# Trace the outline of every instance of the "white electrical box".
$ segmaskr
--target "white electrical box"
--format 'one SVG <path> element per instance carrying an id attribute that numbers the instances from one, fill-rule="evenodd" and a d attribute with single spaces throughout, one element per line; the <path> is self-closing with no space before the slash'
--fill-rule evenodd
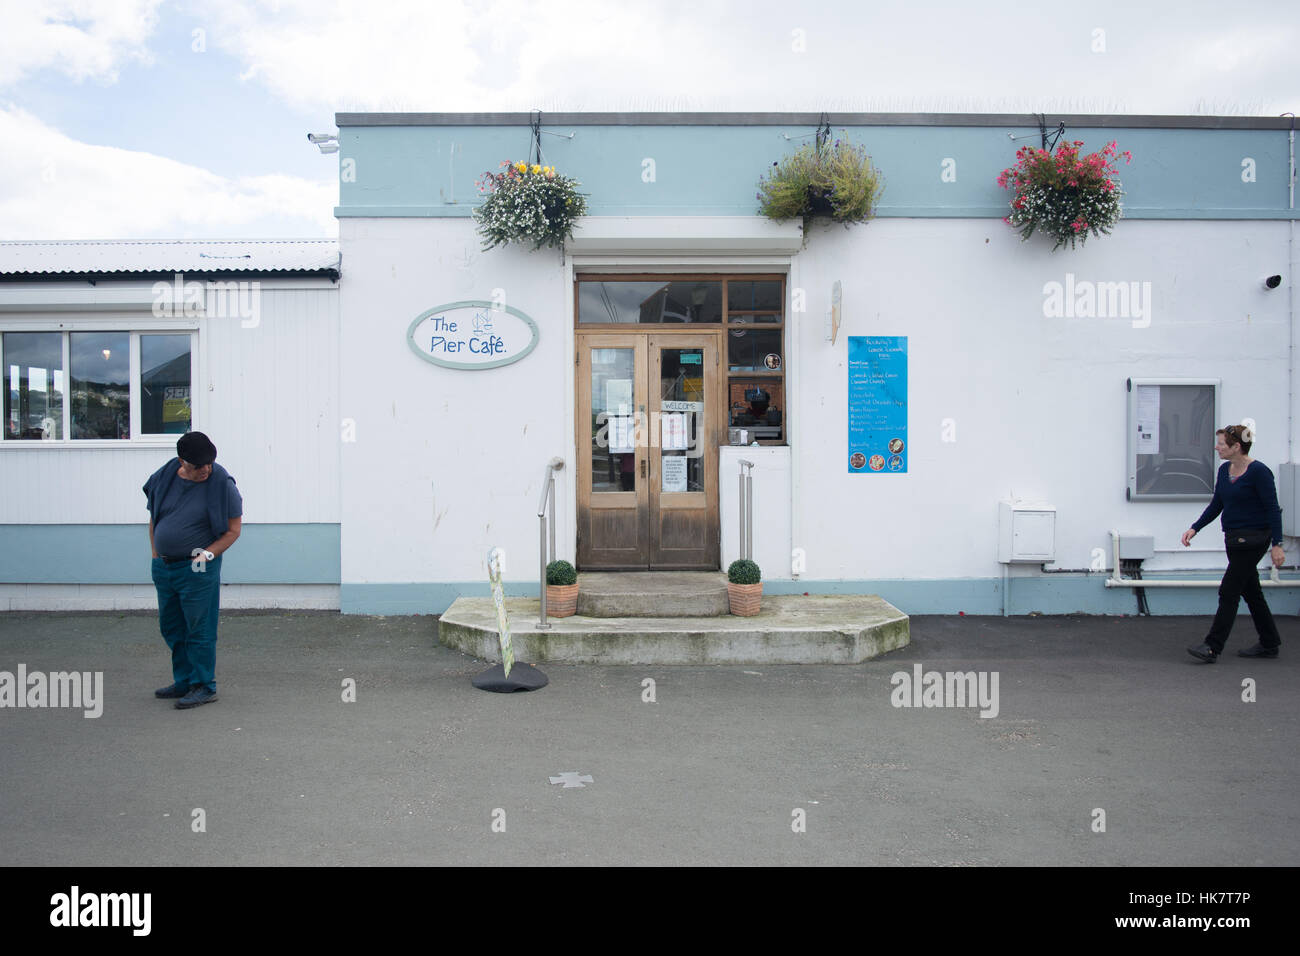
<path id="1" fill-rule="evenodd" d="M 1000 563 L 1024 562 L 1033 563 L 1055 562 L 1055 508 L 1049 504 L 1021 499 L 999 501 L 999 536 L 998 559 Z"/>

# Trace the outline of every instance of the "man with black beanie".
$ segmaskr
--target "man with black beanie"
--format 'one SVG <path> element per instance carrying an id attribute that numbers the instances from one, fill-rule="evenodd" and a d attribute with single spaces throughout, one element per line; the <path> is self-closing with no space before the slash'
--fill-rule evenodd
<path id="1" fill-rule="evenodd" d="M 242 499 L 233 477 L 221 466 L 214 464 L 218 450 L 202 432 L 188 432 L 177 441 L 177 455 L 150 477 L 143 487 L 149 509 L 153 580 L 158 593 L 160 630 L 172 654 L 173 684 L 155 691 L 156 698 L 175 698 L 177 709 L 187 709 L 216 701 L 215 650 L 218 623 L 221 556 L 239 537 L 242 521 Z"/>

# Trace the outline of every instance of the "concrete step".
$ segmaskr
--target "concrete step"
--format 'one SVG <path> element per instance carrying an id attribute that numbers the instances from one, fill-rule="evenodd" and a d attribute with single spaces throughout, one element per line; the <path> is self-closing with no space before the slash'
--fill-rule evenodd
<path id="1" fill-rule="evenodd" d="M 769 664 L 860 663 L 910 643 L 909 617 L 877 596 L 813 595 L 809 596 L 765 596 L 758 616 L 660 617 L 597 618 L 579 615 L 551 620 L 552 628 L 538 631 L 539 599 L 509 598 L 505 601 L 516 659 L 527 663 L 562 662 L 614 664 Z M 501 661 L 495 608 L 490 598 L 458 598 L 440 618 L 438 632 L 441 643 L 483 660 Z"/>
<path id="2" fill-rule="evenodd" d="M 584 572 L 579 575 L 577 614 L 582 616 L 612 618 L 639 617 L 703 617 L 729 614 L 726 574 L 720 572 Z"/>

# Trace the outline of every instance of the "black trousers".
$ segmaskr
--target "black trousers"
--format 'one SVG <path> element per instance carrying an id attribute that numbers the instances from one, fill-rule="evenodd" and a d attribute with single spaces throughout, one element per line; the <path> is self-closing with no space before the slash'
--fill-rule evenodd
<path id="1" fill-rule="evenodd" d="M 1251 548 L 1227 547 L 1228 564 L 1219 591 L 1219 606 L 1206 642 L 1217 654 L 1222 652 L 1236 617 L 1241 598 L 1245 599 L 1261 645 L 1276 649 L 1280 644 L 1280 636 L 1260 585 L 1257 567 L 1264 554 L 1271 550 L 1267 539 L 1263 545 Z"/>

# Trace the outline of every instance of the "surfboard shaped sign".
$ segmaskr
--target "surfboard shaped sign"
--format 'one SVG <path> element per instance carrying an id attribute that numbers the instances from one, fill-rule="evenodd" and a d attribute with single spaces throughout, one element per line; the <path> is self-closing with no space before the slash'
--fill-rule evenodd
<path id="1" fill-rule="evenodd" d="M 409 326 L 407 336 L 411 349 L 424 360 L 446 368 L 476 370 L 496 368 L 518 362 L 535 348 L 539 339 L 539 328 L 531 318 L 519 310 L 484 300 L 467 300 L 439 306 L 421 313 Z"/>

